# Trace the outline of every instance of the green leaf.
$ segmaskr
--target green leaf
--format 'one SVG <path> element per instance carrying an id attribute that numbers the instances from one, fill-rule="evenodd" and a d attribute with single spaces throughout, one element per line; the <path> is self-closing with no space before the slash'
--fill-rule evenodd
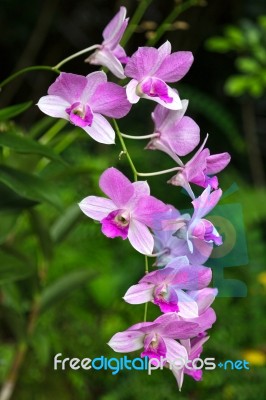
<path id="1" fill-rule="evenodd" d="M 231 44 L 229 42 L 226 38 L 222 37 L 212 37 L 205 42 L 205 47 L 210 51 L 222 53 L 225 53 L 231 50 L 232 48 Z"/>
<path id="2" fill-rule="evenodd" d="M 53 253 L 53 244 L 49 229 L 47 223 L 46 225 L 46 220 L 44 220 L 41 216 L 35 209 L 31 209 L 29 212 L 30 219 L 33 230 L 39 241 L 40 245 L 41 248 L 44 255 L 47 260 L 51 260 Z"/>
<path id="3" fill-rule="evenodd" d="M 2 251 L 0 251 L 0 257 L 1 261 L 0 266 L 0 284 L 5 284 L 5 283 L 23 279 L 27 278 L 35 272 L 33 267 L 28 263 L 24 260 L 18 258 L 13 255 L 5 253 Z"/>
<path id="4" fill-rule="evenodd" d="M 1 220 L 0 229 L 0 244 L 4 243 L 14 227 L 16 221 L 18 217 L 18 213 L 13 211 L 9 211 L 9 212 L 5 210 L 1 210 L 0 213 L 0 222 Z"/>
<path id="5" fill-rule="evenodd" d="M 73 204 L 75 205 L 70 206 L 59 218 L 54 224 L 51 229 L 51 236 L 54 242 L 57 243 L 59 242 L 66 237 L 66 236 L 73 228 L 81 216 L 81 213 L 79 208 L 77 204 Z"/>
<path id="6" fill-rule="evenodd" d="M 260 26 L 260 27 L 266 31 L 266 15 L 262 15 L 258 17 L 258 23 Z"/>
<path id="7" fill-rule="evenodd" d="M 32 104 L 32 101 L 28 101 L 30 102 L 27 102 L 11 106 L 4 108 L 0 110 L 0 122 L 8 120 L 22 113 L 28 109 Z"/>
<path id="8" fill-rule="evenodd" d="M 225 35 L 229 41 L 232 47 L 237 49 L 246 47 L 245 46 L 245 38 L 243 33 L 240 28 L 236 27 L 237 26 L 230 25 L 225 28 Z"/>
<path id="9" fill-rule="evenodd" d="M 242 75 L 235 75 L 228 78 L 225 84 L 225 90 L 227 94 L 237 97 L 240 96 L 246 92 L 248 87 L 248 79 L 246 76 Z"/>
<path id="10" fill-rule="evenodd" d="M 38 121 L 33 125 L 31 127 L 28 132 L 29 137 L 34 138 L 39 137 L 48 129 L 54 124 L 54 122 L 53 118 L 49 117 L 44 117 Z"/>
<path id="11" fill-rule="evenodd" d="M 40 302 L 40 313 L 44 312 L 60 301 L 64 300 L 68 296 L 75 290 L 80 288 L 84 285 L 90 280 L 96 276 L 96 274 L 94 271 L 82 269 L 83 270 L 77 270 L 73 272 L 69 273 L 55 282 L 45 289 L 41 297 Z"/>
<path id="12" fill-rule="evenodd" d="M 38 202 L 27 199 L 22 197 L 17 194 L 7 186 L 0 182 L 0 209 L 4 212 L 6 212 L 10 210 L 17 211 L 21 211 L 30 207 L 32 207 L 38 204 Z"/>
<path id="13" fill-rule="evenodd" d="M 57 154 L 50 148 L 35 141 L 26 137 L 19 136 L 12 133 L 8 133 L 4 132 L 5 133 L 0 133 L 0 147 L 7 147 L 20 153 L 38 154 L 49 159 L 65 163 L 61 157 Z"/>
<path id="14" fill-rule="evenodd" d="M 56 208 L 61 209 L 61 205 L 60 200 L 57 194 L 56 189 L 52 184 L 44 180 L 38 176 L 24 172 L 2 165 L 0 165 L 0 182 L 2 182 L 19 195 L 23 197 L 34 201 L 41 202 L 47 202 L 55 206 Z"/>
<path id="15" fill-rule="evenodd" d="M 259 63 L 254 59 L 246 57 L 240 57 L 236 59 L 236 65 L 239 70 L 244 73 L 249 73 L 253 74 L 258 72 L 260 69 L 261 68 Z"/>

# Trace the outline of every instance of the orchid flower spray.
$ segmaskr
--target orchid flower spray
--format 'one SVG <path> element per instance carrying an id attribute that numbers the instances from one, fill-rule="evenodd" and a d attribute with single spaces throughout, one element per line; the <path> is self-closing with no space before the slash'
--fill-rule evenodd
<path id="1" fill-rule="evenodd" d="M 89 218 L 99 222 L 99 229 L 108 238 L 122 241 L 127 239 L 135 250 L 144 256 L 145 274 L 134 282 L 130 279 L 130 268 L 126 269 L 131 284 L 122 298 L 125 302 L 136 307 L 136 323 L 126 330 L 114 334 L 108 343 L 113 350 L 120 353 L 142 350 L 141 357 L 158 360 L 163 358 L 163 366 L 173 372 L 180 390 L 183 384 L 184 376 L 188 375 L 198 382 L 202 379 L 202 372 L 192 367 L 179 366 L 174 362 L 179 358 L 192 362 L 203 352 L 203 346 L 210 336 L 209 331 L 217 318 L 211 306 L 218 292 L 216 288 L 209 287 L 212 277 L 212 269 L 203 265 L 211 255 L 214 246 L 222 246 L 223 238 L 207 216 L 220 201 L 222 194 L 216 175 L 228 165 L 231 156 L 226 152 L 212 155 L 205 146 L 207 138 L 188 162 L 183 162 L 179 157 L 186 157 L 197 148 L 200 142 L 200 126 L 187 113 L 189 100 L 181 99 L 175 86 L 189 71 L 194 59 L 191 51 L 173 51 L 168 40 L 157 48 L 145 46 L 137 48 L 131 56 L 127 56 L 120 43 L 128 24 L 125 6 L 121 8 L 103 31 L 103 44 L 92 46 L 95 51 L 86 60 L 93 68 L 98 65 L 106 67 L 117 79 L 129 78 L 122 84 L 107 81 L 106 72 L 94 71 L 85 76 L 59 71 L 60 75 L 48 89 L 48 94 L 41 97 L 37 104 L 41 111 L 52 117 L 65 119 L 75 126 L 82 129 L 97 142 L 104 144 L 114 144 L 117 137 L 122 149 L 114 164 L 119 164 L 121 158 L 127 160 L 134 177 L 133 182 L 117 167 L 110 167 L 101 173 L 98 184 L 104 196 L 96 196 L 90 191 L 79 204 L 80 210 Z M 116 120 L 125 117 L 140 99 L 147 99 L 157 103 L 152 115 L 154 125 L 153 134 L 142 136 L 131 136 L 121 132 Z M 124 138 L 133 139 L 149 139 L 146 149 L 165 153 L 174 164 L 174 168 L 153 172 L 139 172 Z M 178 204 L 170 204 L 151 195 L 148 181 L 137 178 L 171 173 L 169 182 L 177 188 L 183 187 L 191 198 L 183 204 L 185 209 L 192 200 L 193 212 L 183 214 L 176 208 Z M 148 304 L 162 314 L 149 323 Z M 138 304 L 144 304 L 144 318 L 138 314 Z M 59 67 L 76 55 L 84 53 L 86 49 L 58 63 Z M 197 196 L 192 191 L 191 184 L 199 186 Z M 168 186 L 165 179 L 165 191 Z M 151 272 L 149 263 L 154 268 Z"/>

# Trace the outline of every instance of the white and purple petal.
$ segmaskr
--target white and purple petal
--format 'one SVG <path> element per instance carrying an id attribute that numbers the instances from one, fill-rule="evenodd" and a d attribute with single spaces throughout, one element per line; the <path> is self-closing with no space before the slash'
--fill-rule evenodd
<path id="1" fill-rule="evenodd" d="M 145 225 L 141 222 L 140 222 L 135 219 L 131 219 L 129 227 L 128 236 L 128 238 L 132 246 L 139 252 L 145 255 L 150 255 L 152 252 L 154 245 L 154 240 L 152 235 L 146 225 Z"/>
<path id="2" fill-rule="evenodd" d="M 153 295 L 154 285 L 147 283 L 139 283 L 139 284 L 131 286 L 127 291 L 123 298 L 127 302 L 131 304 L 140 304 L 145 303 L 149 301 L 152 301 L 153 297 Z"/>
<path id="3" fill-rule="evenodd" d="M 100 114 L 95 113 L 93 116 L 92 126 L 86 126 L 83 128 L 85 131 L 87 133 L 96 141 L 100 143 L 107 144 L 114 144 L 115 142 L 115 132 L 109 122 Z"/>
<path id="4" fill-rule="evenodd" d="M 128 331 L 120 332 L 116 333 L 110 340 L 108 344 L 114 351 L 123 353 L 126 352 L 130 352 L 141 349 L 143 347 L 143 343 L 145 334 L 143 332 L 136 330 L 126 330 Z"/>
<path id="5" fill-rule="evenodd" d="M 85 198 L 79 203 L 79 206 L 83 213 L 89 217 L 95 220 L 100 221 L 117 208 L 115 204 L 114 204 L 112 200 L 106 198 L 94 196 L 89 196 Z"/>

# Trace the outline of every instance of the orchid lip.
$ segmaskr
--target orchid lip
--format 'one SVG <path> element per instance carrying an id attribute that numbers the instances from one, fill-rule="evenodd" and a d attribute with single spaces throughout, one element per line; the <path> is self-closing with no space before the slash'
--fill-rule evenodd
<path id="1" fill-rule="evenodd" d="M 171 103 L 173 102 L 173 98 L 168 95 L 168 88 L 165 82 L 157 78 L 151 77 L 147 77 L 144 79 L 137 85 L 136 90 L 136 94 L 141 97 L 145 95 L 146 95 L 153 98 L 157 97 L 164 101 L 166 103 Z"/>
<path id="2" fill-rule="evenodd" d="M 128 235 L 129 226 L 130 222 L 130 215 L 127 211 L 121 210 L 115 210 L 110 213 L 101 221 L 102 227 L 102 232 L 108 237 L 113 238 L 121 236 L 124 239 L 126 239 Z"/>
<path id="3" fill-rule="evenodd" d="M 93 113 L 89 105 L 85 105 L 79 102 L 75 102 L 69 107 L 65 110 L 66 112 L 69 116 L 70 122 L 71 122 L 75 125 L 81 127 L 91 126 L 93 121 Z"/>

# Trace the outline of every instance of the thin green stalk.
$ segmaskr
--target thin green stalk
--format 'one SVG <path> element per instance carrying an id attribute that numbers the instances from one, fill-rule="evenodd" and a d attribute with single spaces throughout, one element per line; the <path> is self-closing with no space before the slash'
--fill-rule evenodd
<path id="1" fill-rule="evenodd" d="M 21 75 L 28 72 L 40 70 L 45 70 L 54 72 L 58 74 L 60 74 L 60 72 L 59 70 L 49 66 L 34 66 L 30 67 L 24 68 L 18 71 L 11 75 L 6 79 L 0 83 L 0 89 L 1 89 L 16 78 Z"/>
<path id="2" fill-rule="evenodd" d="M 157 137 L 160 135 L 156 133 L 140 136 L 129 135 L 122 133 L 121 132 L 122 137 L 129 139 L 136 140 L 143 140 L 152 138 Z"/>
<path id="3" fill-rule="evenodd" d="M 136 182 L 138 178 L 138 173 L 132 160 L 129 154 L 126 146 L 118 126 L 115 120 L 113 118 L 113 122 L 115 129 L 116 133 L 119 138 L 124 154 L 126 154 L 128 160 L 132 170 L 134 177 L 134 181 Z M 145 273 L 146 275 L 149 271 L 148 256 L 145 255 Z M 144 316 L 144 322 L 148 321 L 147 320 L 148 303 L 145 303 Z"/>
<path id="4" fill-rule="evenodd" d="M 42 136 L 40 140 L 40 142 L 44 145 L 48 144 L 65 126 L 67 123 L 67 121 L 63 119 L 61 119 L 58 121 L 46 132 Z"/>
<path id="5" fill-rule="evenodd" d="M 152 46 L 156 44 L 166 31 L 176 19 L 178 16 L 188 9 L 192 7 L 200 4 L 201 0 L 189 0 L 185 2 L 177 5 L 173 8 L 172 12 L 169 14 L 158 28 L 155 33 L 155 35 L 148 40 L 147 43 L 148 46 Z"/>
<path id="6" fill-rule="evenodd" d="M 78 136 L 78 132 L 72 132 L 74 133 L 68 132 L 62 140 L 54 147 L 54 151 L 56 154 L 60 154 L 75 141 Z M 41 172 L 50 162 L 51 161 L 45 158 L 41 158 L 38 163 L 36 167 L 36 172 Z"/>
<path id="7" fill-rule="evenodd" d="M 148 274 L 149 273 L 149 269 L 148 258 L 145 254 L 145 274 Z M 145 303 L 144 314 L 144 322 L 147 322 L 147 318 L 148 306 L 148 302 Z"/>
<path id="8" fill-rule="evenodd" d="M 141 173 L 137 172 L 137 175 L 140 176 L 147 177 L 152 176 L 156 176 L 169 173 L 172 172 L 177 171 L 183 169 L 180 167 L 173 167 L 175 168 L 171 168 L 166 170 L 159 171 L 148 173 Z"/>
<path id="9" fill-rule="evenodd" d="M 134 164 L 130 156 L 124 141 L 118 126 L 116 121 L 117 120 L 113 119 L 113 123 L 115 128 L 115 131 L 120 141 L 123 152 L 126 156 L 127 158 L 133 173 L 135 183 L 138 180 L 137 175 L 138 177 L 138 173 Z"/>
<path id="10" fill-rule="evenodd" d="M 100 47 L 100 45 L 96 44 L 87 48 L 75 53 L 64 59 L 51 69 L 56 70 L 58 69 L 63 65 L 69 61 L 79 56 L 89 52 L 90 51 L 96 49 Z"/>
<path id="11" fill-rule="evenodd" d="M 135 31 L 138 26 L 138 25 L 146 10 L 152 2 L 154 0 L 141 0 L 134 14 L 131 19 L 126 31 L 125 32 L 121 41 L 120 44 L 124 47 Z"/>

